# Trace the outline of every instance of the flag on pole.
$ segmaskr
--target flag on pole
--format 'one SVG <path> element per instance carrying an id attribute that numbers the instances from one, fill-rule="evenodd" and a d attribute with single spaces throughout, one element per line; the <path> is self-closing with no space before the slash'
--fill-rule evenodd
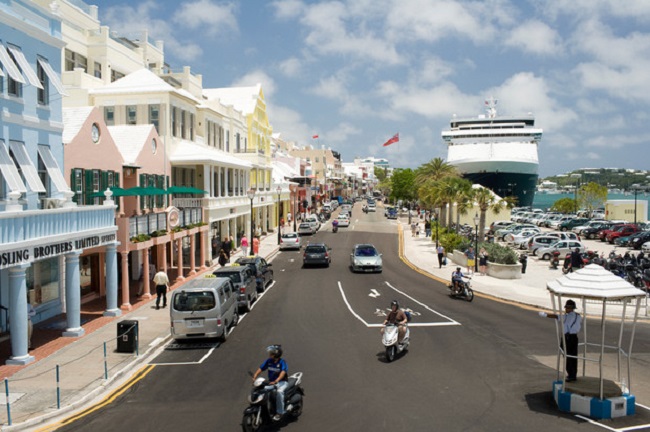
<path id="1" fill-rule="evenodd" d="M 313 134 L 312 139 L 318 139 L 319 137 L 319 135 L 314 135 Z"/>
<path id="2" fill-rule="evenodd" d="M 388 146 L 394 143 L 399 142 L 399 133 L 396 134 L 383 144 L 384 148 L 386 146 Z"/>

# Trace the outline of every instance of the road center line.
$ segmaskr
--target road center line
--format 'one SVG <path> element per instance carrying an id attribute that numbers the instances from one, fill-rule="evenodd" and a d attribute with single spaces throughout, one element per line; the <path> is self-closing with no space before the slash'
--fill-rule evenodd
<path id="1" fill-rule="evenodd" d="M 395 291 L 399 293 L 413 301 L 417 303 L 426 309 L 430 311 L 439 316 L 448 320 L 453 324 L 451 325 L 459 325 L 461 324 L 454 320 L 449 317 L 442 314 L 432 309 L 425 304 L 417 300 L 405 293 L 392 286 L 388 281 L 385 281 L 386 285 Z"/>

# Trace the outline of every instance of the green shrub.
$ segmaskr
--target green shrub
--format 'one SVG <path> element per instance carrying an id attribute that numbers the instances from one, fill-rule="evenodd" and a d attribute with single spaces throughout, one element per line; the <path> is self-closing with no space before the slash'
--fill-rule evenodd
<path id="1" fill-rule="evenodd" d="M 488 262 L 493 262 L 499 264 L 517 264 L 519 257 L 517 253 L 513 250 L 509 248 L 496 243 L 479 243 L 479 249 L 484 248 L 488 254 Z"/>
<path id="2" fill-rule="evenodd" d="M 150 240 L 151 237 L 149 235 L 145 234 L 140 234 L 138 235 L 133 237 L 129 240 L 133 243 L 137 243 L 146 241 Z"/>

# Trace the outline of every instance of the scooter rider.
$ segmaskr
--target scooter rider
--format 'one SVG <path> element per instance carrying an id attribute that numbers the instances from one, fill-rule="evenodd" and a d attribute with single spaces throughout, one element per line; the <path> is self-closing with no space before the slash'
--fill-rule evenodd
<path id="1" fill-rule="evenodd" d="M 264 371 L 268 369 L 268 379 L 270 385 L 276 385 L 276 413 L 273 417 L 274 422 L 280 420 L 284 412 L 284 392 L 287 386 L 288 368 L 286 361 L 282 357 L 283 352 L 281 346 L 282 345 L 272 345 L 266 348 L 269 356 L 256 371 L 253 376 L 253 381 Z"/>
<path id="2" fill-rule="evenodd" d="M 332 226 L 333 232 L 337 232 L 339 223 L 337 219 L 334 219 L 332 222 Z"/>
<path id="3" fill-rule="evenodd" d="M 406 314 L 400 309 L 399 304 L 397 300 L 393 300 L 391 303 L 391 311 L 387 314 L 386 318 L 383 323 L 384 327 L 387 323 L 399 325 L 398 332 L 398 343 L 402 341 L 405 335 L 406 331 L 406 325 L 408 321 Z M 381 332 L 383 335 L 384 329 L 382 326 Z"/>
<path id="4" fill-rule="evenodd" d="M 463 278 L 466 276 L 462 273 L 461 268 L 462 267 L 457 267 L 455 272 L 452 273 L 452 279 L 451 277 L 454 292 L 456 293 L 460 293 L 462 288 Z"/>

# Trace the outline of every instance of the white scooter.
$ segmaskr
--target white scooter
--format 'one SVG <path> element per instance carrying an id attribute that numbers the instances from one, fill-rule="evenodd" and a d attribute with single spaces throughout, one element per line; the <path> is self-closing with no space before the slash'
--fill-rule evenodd
<path id="1" fill-rule="evenodd" d="M 403 324 L 406 326 L 406 331 L 403 340 L 398 344 L 399 328 L 399 324 L 395 324 L 387 323 L 383 331 L 382 341 L 386 349 L 386 361 L 391 362 L 395 359 L 396 355 L 408 349 L 408 347 L 410 340 L 410 332 L 407 324 Z"/>

